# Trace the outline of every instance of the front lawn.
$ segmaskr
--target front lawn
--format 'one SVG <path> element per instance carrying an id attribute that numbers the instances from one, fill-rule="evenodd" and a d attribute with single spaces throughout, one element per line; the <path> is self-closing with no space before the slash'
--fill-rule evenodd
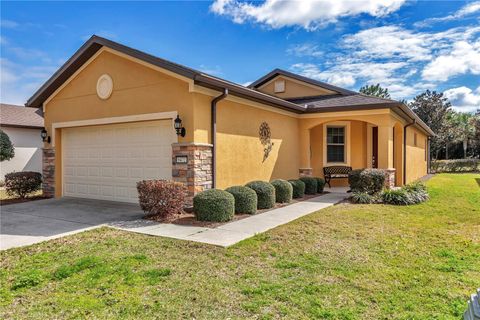
<path id="1" fill-rule="evenodd" d="M 459 319 L 466 306 L 467 299 L 480 285 L 480 174 L 440 174 L 428 182 L 431 200 L 423 204 L 407 207 L 376 205 L 337 205 L 262 234 L 227 249 L 201 244 L 125 232 L 104 228 L 24 248 L 13 249 L 0 253 L 2 264 L 0 272 L 0 318 L 165 318 L 169 319 L 282 318 L 305 319 L 313 318 L 346 319 Z"/>

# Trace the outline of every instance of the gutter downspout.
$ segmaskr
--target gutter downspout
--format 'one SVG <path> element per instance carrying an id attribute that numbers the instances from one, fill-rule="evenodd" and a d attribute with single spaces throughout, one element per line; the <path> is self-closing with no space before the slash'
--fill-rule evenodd
<path id="1" fill-rule="evenodd" d="M 216 107 L 218 102 L 222 100 L 228 96 L 228 89 L 224 87 L 224 92 L 219 96 L 215 97 L 211 102 L 211 132 L 212 154 L 212 188 L 216 188 Z"/>
<path id="2" fill-rule="evenodd" d="M 430 150 L 431 136 L 427 137 L 427 147 L 426 145 L 427 151 L 427 174 L 430 174 L 431 172 L 431 161 Z"/>
<path id="3" fill-rule="evenodd" d="M 416 124 L 416 119 L 413 119 L 413 122 L 408 124 L 404 126 L 403 139 L 404 148 L 403 157 L 403 183 L 405 186 L 406 182 L 406 156 L 407 146 L 406 148 L 407 139 L 406 135 L 407 133 L 407 129 L 408 127 Z"/>

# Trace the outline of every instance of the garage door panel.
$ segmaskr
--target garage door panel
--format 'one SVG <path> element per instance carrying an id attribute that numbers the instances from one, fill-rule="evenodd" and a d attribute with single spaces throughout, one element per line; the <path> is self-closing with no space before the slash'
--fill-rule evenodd
<path id="1" fill-rule="evenodd" d="M 129 202 L 137 202 L 136 184 L 139 180 L 148 179 L 171 179 L 172 166 L 171 145 L 176 139 L 171 120 L 145 122 L 64 129 L 62 142 L 63 148 L 63 191 L 65 196 L 69 196 Z"/>

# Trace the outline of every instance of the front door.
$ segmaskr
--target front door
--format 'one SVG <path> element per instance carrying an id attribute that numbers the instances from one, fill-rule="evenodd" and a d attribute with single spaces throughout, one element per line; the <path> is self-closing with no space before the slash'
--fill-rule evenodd
<path id="1" fill-rule="evenodd" d="M 372 168 L 378 168 L 378 127 L 373 127 L 372 130 Z"/>

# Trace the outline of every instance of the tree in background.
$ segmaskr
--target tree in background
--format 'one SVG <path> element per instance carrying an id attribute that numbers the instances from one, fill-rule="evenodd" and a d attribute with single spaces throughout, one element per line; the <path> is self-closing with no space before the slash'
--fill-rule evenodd
<path id="1" fill-rule="evenodd" d="M 471 118 L 472 125 L 474 129 L 474 136 L 472 140 L 472 150 L 473 148 L 472 156 L 480 158 L 480 108 L 478 108 L 476 114 Z"/>
<path id="2" fill-rule="evenodd" d="M 454 136 L 450 123 L 448 120 L 452 112 L 450 103 L 446 97 L 443 94 L 428 90 L 423 93 L 416 96 L 409 106 L 420 118 L 424 122 L 432 129 L 435 134 L 435 136 L 431 138 L 431 143 L 430 148 L 432 157 L 437 160 L 440 152 L 445 146 L 448 159 L 448 145 L 453 140 Z"/>
<path id="3" fill-rule="evenodd" d="M 453 132 L 455 141 L 460 141 L 463 145 L 463 158 L 465 159 L 467 158 L 468 142 L 475 138 L 474 115 L 469 113 L 453 112 L 449 120 L 451 122 L 450 126 Z"/>
<path id="4" fill-rule="evenodd" d="M 0 161 L 4 161 L 9 160 L 13 158 L 15 154 L 14 149 L 14 147 L 10 140 L 9 136 L 2 130 L 0 130 Z"/>
<path id="5" fill-rule="evenodd" d="M 382 88 L 379 83 L 375 85 L 366 85 L 360 88 L 359 92 L 364 94 L 366 95 L 378 97 L 388 99 L 390 99 L 390 95 L 387 88 Z"/>

